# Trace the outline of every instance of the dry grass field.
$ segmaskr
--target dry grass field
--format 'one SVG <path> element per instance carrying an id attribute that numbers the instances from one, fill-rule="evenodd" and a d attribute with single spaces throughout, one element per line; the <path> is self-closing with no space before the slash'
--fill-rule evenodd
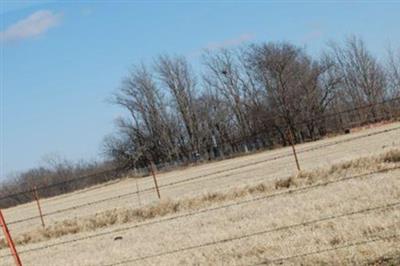
<path id="1" fill-rule="evenodd" d="M 9 223 L 24 265 L 256 265 L 261 264 L 282 265 L 399 265 L 400 259 L 400 123 L 393 123 L 297 146 L 302 171 L 297 173 L 290 148 L 284 148 L 164 173 L 158 175 L 162 200 L 158 201 L 150 176 L 137 181 L 141 193 L 136 194 L 136 179 L 129 178 L 41 201 L 45 215 L 46 229 L 41 229 L 35 202 L 4 210 L 5 217 Z M 0 265 L 14 265 L 3 240 L 0 244 Z"/>

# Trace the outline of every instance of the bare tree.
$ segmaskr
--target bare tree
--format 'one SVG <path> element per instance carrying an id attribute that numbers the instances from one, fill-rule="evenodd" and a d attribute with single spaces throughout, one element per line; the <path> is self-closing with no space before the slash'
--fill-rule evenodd
<path id="1" fill-rule="evenodd" d="M 264 89 L 266 93 L 266 107 L 269 113 L 273 114 L 265 124 L 269 123 L 276 129 L 283 142 L 286 143 L 286 129 L 290 129 L 293 133 L 297 142 L 302 141 L 308 138 L 314 139 L 318 136 L 325 134 L 324 122 L 320 118 L 324 114 L 335 97 L 337 89 L 341 79 L 335 75 L 334 63 L 326 58 L 319 61 L 313 59 L 305 53 L 305 51 L 289 43 L 269 43 L 267 44 L 253 45 L 248 52 L 247 59 L 249 68 L 255 73 L 256 80 Z"/>
<path id="2" fill-rule="evenodd" d="M 392 50 L 394 49 L 389 48 L 387 53 L 386 68 L 387 77 L 390 96 L 391 98 L 400 97 L 400 48 L 396 51 Z"/>
<path id="3" fill-rule="evenodd" d="M 193 152 L 192 157 L 199 153 L 201 142 L 200 126 L 195 109 L 195 95 L 196 83 L 195 78 L 186 59 L 182 57 L 172 57 L 165 55 L 157 57 L 155 67 L 159 75 L 159 77 L 163 85 L 170 91 L 174 105 L 182 120 L 188 137 L 188 142 Z"/>
<path id="4" fill-rule="evenodd" d="M 203 80 L 207 86 L 213 89 L 224 98 L 235 117 L 235 123 L 238 129 L 239 137 L 244 138 L 251 134 L 250 124 L 246 106 L 246 94 L 248 87 L 244 76 L 245 72 L 241 67 L 239 60 L 232 50 L 222 49 L 214 53 L 209 52 L 204 55 L 203 61 L 207 69 L 203 77 Z M 248 150 L 247 143 L 244 143 L 244 148 L 247 153 Z"/>
<path id="5" fill-rule="evenodd" d="M 300 82 L 300 89 L 299 102 L 301 109 L 299 110 L 301 119 L 299 122 L 305 127 L 307 136 L 302 136 L 303 138 L 308 137 L 314 140 L 318 136 L 324 135 L 326 132 L 324 121 L 320 119 L 326 112 L 336 96 L 336 92 L 341 81 L 341 79 L 334 74 L 334 64 L 325 58 L 320 61 L 312 61 L 309 57 L 305 57 L 302 66 L 303 70 L 305 70 L 299 78 Z"/>
<path id="6" fill-rule="evenodd" d="M 158 161 L 163 159 L 170 160 L 176 159 L 178 151 L 174 148 L 176 147 L 172 129 L 166 109 L 167 104 L 161 92 L 157 87 L 153 77 L 144 65 L 139 65 L 134 68 L 128 77 L 123 80 L 122 85 L 110 101 L 121 106 L 129 112 L 129 118 L 119 119 L 117 125 L 121 133 L 126 136 L 121 140 L 109 138 L 106 145 L 110 148 L 115 144 L 115 149 L 110 149 L 114 155 L 122 156 L 123 155 L 125 159 L 129 158 L 136 161 L 144 159 L 143 156 L 150 157 L 152 161 Z M 124 148 L 131 153 L 129 157 L 128 154 L 121 153 Z M 136 146 L 136 150 L 131 148 Z M 133 152 L 139 153 L 134 155 Z M 116 154 L 113 153 L 119 150 Z M 130 147 L 127 147 L 128 143 Z"/>
<path id="7" fill-rule="evenodd" d="M 235 125 L 233 121 L 231 109 L 228 103 L 214 90 L 206 86 L 205 89 L 197 100 L 198 108 L 198 116 L 200 121 L 202 121 L 203 135 L 203 146 L 206 147 L 207 153 L 209 154 L 209 158 L 223 156 L 232 152 L 232 144 L 236 133 L 234 129 Z"/>
<path id="8" fill-rule="evenodd" d="M 385 74 L 383 68 L 372 54 L 367 49 L 364 42 L 359 38 L 353 36 L 347 39 L 343 45 L 339 45 L 336 43 L 331 43 L 329 57 L 335 64 L 338 73 L 342 80 L 342 100 L 347 102 L 351 106 L 370 104 L 369 114 L 372 118 L 374 120 L 378 119 L 378 111 L 375 105 L 383 100 L 387 94 Z M 358 113 L 359 119 L 362 119 L 362 113 Z"/>

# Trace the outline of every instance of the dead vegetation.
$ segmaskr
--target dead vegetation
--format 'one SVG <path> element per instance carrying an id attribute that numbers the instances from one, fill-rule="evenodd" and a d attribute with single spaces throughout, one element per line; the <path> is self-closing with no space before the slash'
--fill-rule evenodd
<path id="1" fill-rule="evenodd" d="M 296 175 L 280 180 L 256 184 L 221 192 L 208 193 L 203 196 L 178 200 L 163 200 L 157 204 L 133 209 L 126 208 L 107 210 L 88 217 L 71 219 L 58 222 L 44 229 L 42 228 L 25 233 L 15 237 L 15 241 L 17 245 L 39 242 L 60 237 L 65 235 L 76 234 L 82 232 L 92 231 L 117 224 L 136 223 L 155 218 L 186 211 L 195 211 L 209 206 L 214 204 L 218 204 L 223 202 L 236 201 L 241 198 L 256 196 L 262 194 L 273 194 L 274 191 L 307 186 L 351 176 L 389 168 L 394 166 L 398 166 L 400 162 L 400 149 L 394 149 L 378 156 L 367 157 L 336 164 L 328 168 L 300 172 Z M 340 239 L 335 237 L 330 240 L 330 244 L 334 246 L 340 243 Z M 0 248 L 5 248 L 6 244 L 3 238 L 0 242 Z"/>
<path id="2" fill-rule="evenodd" d="M 365 265 L 372 266 L 391 266 L 400 265 L 400 252 L 396 252 L 398 253 L 389 254 L 384 256 L 382 256 L 375 260 L 371 261 L 370 261 Z"/>

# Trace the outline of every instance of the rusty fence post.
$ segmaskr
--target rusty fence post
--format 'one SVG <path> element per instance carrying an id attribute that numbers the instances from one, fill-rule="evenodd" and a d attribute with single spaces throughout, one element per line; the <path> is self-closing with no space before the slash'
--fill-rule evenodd
<path id="1" fill-rule="evenodd" d="M 300 165 L 298 159 L 293 138 L 292 130 L 289 127 L 288 129 L 288 136 L 290 144 L 292 148 L 293 153 L 295 160 L 298 172 L 299 171 L 301 171 Z"/>
<path id="2" fill-rule="evenodd" d="M 37 188 L 35 185 L 32 190 L 33 195 L 36 201 L 40 217 L 43 228 L 45 228 L 45 225 L 43 216 L 41 207 L 38 194 L 37 189 Z"/>
<path id="3" fill-rule="evenodd" d="M 18 266 L 22 266 L 22 263 L 20 259 L 9 231 L 3 215 L 1 209 L 0 211 L 0 224 L 3 230 L 3 232 L 4 234 L 9 247 L 12 255 L 15 261 L 15 264 Z"/>
<path id="4" fill-rule="evenodd" d="M 140 193 L 139 189 L 138 182 L 137 178 L 135 178 L 136 182 L 136 187 L 137 191 L 136 191 L 138 199 L 139 206 L 141 206 L 141 202 Z"/>
<path id="5" fill-rule="evenodd" d="M 154 168 L 154 164 L 152 161 L 150 164 L 150 170 L 152 174 L 155 185 L 155 186 L 159 200 L 161 198 L 160 195 L 160 193 L 156 177 Z"/>

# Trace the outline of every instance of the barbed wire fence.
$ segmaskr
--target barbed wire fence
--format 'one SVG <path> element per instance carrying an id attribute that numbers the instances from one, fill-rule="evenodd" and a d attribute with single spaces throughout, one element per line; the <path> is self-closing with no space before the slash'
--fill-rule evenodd
<path id="1" fill-rule="evenodd" d="M 50 184 L 40 184 L 38 179 L 36 183 L 30 183 L 26 182 L 19 185 L 22 187 L 27 187 L 28 189 L 0 196 L 0 208 L 4 208 L 36 200 L 34 194 L 35 190 L 41 198 L 55 196 L 82 189 L 84 188 L 89 189 L 95 185 L 102 184 L 115 180 L 124 176 L 145 177 L 151 175 L 152 169 L 149 164 L 149 167 L 135 168 L 128 172 L 122 171 L 117 167 L 98 172 L 93 173 Z M 319 121 L 324 120 L 326 125 L 335 124 L 333 121 L 338 119 L 342 121 L 342 127 L 351 126 L 359 126 L 370 123 L 380 121 L 388 121 L 400 118 L 400 97 L 396 97 L 379 103 L 360 106 L 335 113 L 331 113 L 294 123 L 293 126 L 300 126 L 308 124 L 311 121 Z M 267 130 L 261 130 L 255 134 L 242 138 L 235 139 L 225 143 L 218 143 L 219 148 L 227 150 L 223 147 L 234 145 L 241 147 L 245 144 L 254 143 L 248 146 L 247 152 L 254 152 L 267 149 L 263 146 L 255 143 L 259 143 L 264 134 L 268 133 Z M 161 163 L 154 165 L 154 171 L 159 172 L 169 171 L 181 167 L 186 167 L 204 162 L 203 161 L 193 162 L 175 161 Z M 382 114 L 373 118 L 373 120 L 368 116 L 363 120 L 354 121 L 355 113 L 372 107 L 373 106 L 381 106 Z M 240 149 L 230 153 L 228 151 L 222 152 L 223 156 L 213 159 L 223 159 L 243 155 L 245 151 Z M 201 147 L 204 150 L 211 151 L 214 146 L 212 144 Z M 385 111 L 387 105 L 391 105 L 390 112 Z M 287 155 L 289 156 L 293 154 L 293 153 Z"/>
<path id="2" fill-rule="evenodd" d="M 199 180 L 219 174 L 244 168 L 266 162 L 276 160 L 283 158 L 292 156 L 290 153 L 285 154 L 266 159 L 266 160 L 257 161 L 237 166 L 219 171 L 213 172 L 209 174 L 204 174 L 169 183 L 161 185 L 161 188 L 171 187 L 188 182 Z M 146 188 L 148 189 L 136 190 L 135 192 L 131 192 L 114 196 L 84 204 L 73 206 L 65 209 L 61 209 L 56 211 L 50 212 L 45 213 L 44 216 L 48 216 L 68 211 L 73 210 L 90 205 L 95 205 L 101 203 L 123 198 L 135 195 L 139 196 L 139 193 L 150 192 L 154 190 L 153 188 Z M 373 135 L 379 134 L 383 134 L 390 131 L 394 130 L 398 130 L 398 128 L 392 128 L 392 129 L 370 133 L 370 134 L 358 136 L 342 140 L 313 147 L 299 151 L 299 153 L 302 153 L 331 146 L 361 138 L 369 137 Z M 68 180 L 68 181 L 50 185 L 50 186 L 41 187 L 40 190 L 51 189 L 58 186 L 63 185 L 68 182 L 78 181 L 89 177 L 91 176 L 85 176 L 72 180 Z M 34 216 L 23 219 L 11 222 L 10 224 L 20 223 L 27 220 L 32 220 L 38 218 L 44 218 L 40 216 Z M 26 191 L 7 196 L 12 198 L 21 194 L 22 193 L 32 193 L 32 191 Z M 216 178 L 222 178 L 230 175 L 229 173 Z M 37 189 L 36 192 L 32 194 L 37 194 Z M 85 193 L 85 190 L 81 191 Z"/>
<path id="3" fill-rule="evenodd" d="M 126 230 L 155 223 L 168 221 L 172 219 L 178 219 L 210 211 L 214 211 L 255 201 L 262 200 L 287 193 L 295 193 L 336 182 L 341 182 L 370 175 L 375 173 L 366 173 L 358 176 L 348 177 L 325 183 L 287 191 L 245 201 L 241 201 L 225 206 L 220 206 L 216 208 L 207 209 L 188 214 L 175 216 L 167 219 L 136 225 L 113 231 L 88 236 L 28 250 L 23 250 L 18 253 L 22 254 L 69 243 L 81 241 L 92 238 Z M 87 182 L 87 184 L 99 184 L 113 180 L 108 176 L 116 173 L 116 169 L 111 169 L 101 173 L 96 173 L 78 177 L 73 179 L 38 187 L 34 190 L 30 189 L 7 195 L 1 197 L 0 202 L 21 197 L 35 199 L 35 192 L 37 197 L 37 202 L 39 202 L 39 195 L 50 195 L 52 194 L 43 192 L 54 189 L 58 189 L 63 186 L 73 184 L 73 186 L 78 187 L 77 183 L 82 182 Z M 202 174 L 176 181 L 163 184 L 157 187 L 164 189 L 178 186 L 190 182 L 203 180 L 207 178 L 221 178 L 228 177 L 235 171 L 266 162 L 292 157 L 292 153 L 286 151 L 286 153 L 262 160 L 254 161 L 210 173 Z M 81 208 L 132 196 L 139 196 L 139 193 L 147 193 L 154 192 L 154 186 L 149 188 L 141 189 L 127 193 L 112 196 L 82 204 L 74 205 L 70 207 L 49 212 L 44 211 L 43 215 L 32 216 L 21 219 L 8 222 L 8 225 L 20 224 L 24 222 L 54 215 L 67 212 Z M 360 135 L 311 147 L 298 150 L 299 155 L 300 154 L 356 140 L 390 132 L 400 130 L 400 127 L 387 129 L 373 132 L 368 134 Z M 149 168 L 135 169 L 136 175 L 141 175 L 145 176 L 149 174 Z M 377 120 L 391 120 L 399 118 L 391 114 L 389 118 L 386 114 Z M 156 168 L 165 171 L 169 170 L 168 166 L 164 165 L 157 165 Z M 201 248 L 194 246 L 184 248 L 173 252 L 180 252 L 189 249 Z M 378 173 L 386 171 L 397 170 L 397 168 L 382 169 L 376 172 Z M 120 262 L 110 265 L 117 265 L 132 262 L 132 261 Z M 81 191 L 83 192 L 99 187 L 90 187 Z M 221 243 L 228 242 L 232 240 L 223 239 Z M 332 117 L 339 115 L 339 113 L 328 115 Z M 160 256 L 164 254 L 154 254 L 148 256 Z M 294 258 L 282 258 L 279 260 L 289 260 Z M 137 258 L 132 260 L 135 261 L 147 258 Z M 178 164 L 174 164 L 171 168 L 176 168 Z M 106 183 L 101 186 L 106 186 L 113 183 Z M 98 179 L 95 181 L 86 181 L 91 179 Z M 213 242 L 202 244 L 207 246 Z M 359 126 L 366 122 L 360 122 Z M 354 112 L 354 108 L 352 110 L 347 112 Z M 365 242 L 361 240 L 360 245 Z M 399 97 L 394 101 L 399 101 Z M 341 115 L 346 113 L 341 111 Z M 249 140 L 240 140 L 244 142 Z M 369 108 L 364 106 L 361 108 Z M 0 256 L 1 258 L 8 256 Z M 400 203 L 395 203 L 396 206 Z M 241 237 L 248 237 L 246 235 Z M 42 219 L 43 227 L 44 223 Z"/>
<path id="4" fill-rule="evenodd" d="M 285 153 L 285 154 L 266 159 L 248 163 L 241 165 L 218 171 L 214 171 L 211 173 L 198 175 L 173 182 L 170 182 L 159 186 L 159 188 L 167 188 L 172 187 L 190 182 L 197 181 L 201 181 L 208 177 L 217 178 L 221 178 L 228 177 L 232 174 L 231 172 L 235 170 L 244 169 L 248 167 L 268 162 L 290 157 L 293 155 L 290 153 Z M 51 212 L 47 212 L 42 215 L 45 217 L 70 211 L 89 206 L 93 206 L 99 204 L 132 196 L 136 196 L 140 193 L 153 192 L 154 188 L 150 187 L 145 189 L 133 191 L 126 193 L 104 198 L 104 199 L 97 200 L 82 204 L 76 205 L 66 208 L 61 209 Z M 305 149 L 299 151 L 299 155 L 300 154 L 325 148 L 327 147 L 349 142 L 356 140 L 382 134 L 400 129 L 400 127 L 371 133 L 364 135 L 358 136 L 321 145 Z M 29 217 L 23 219 L 10 221 L 8 224 L 11 225 L 25 222 L 30 220 L 41 219 L 40 214 L 35 216 Z M 215 177 L 215 175 L 224 173 L 226 174 Z"/>
<path id="5" fill-rule="evenodd" d="M 356 175 L 309 186 L 293 189 L 248 200 L 233 203 L 222 206 L 202 210 L 191 213 L 168 218 L 116 229 L 110 231 L 99 233 L 55 243 L 34 248 L 21 250 L 20 254 L 30 253 L 62 245 L 83 241 L 90 239 L 104 236 L 158 223 L 164 223 L 176 219 L 180 219 L 199 214 L 212 211 L 216 211 L 232 207 L 237 206 L 288 194 L 299 193 L 303 193 L 309 190 L 319 187 L 360 178 L 365 177 L 372 177 L 373 174 L 400 169 L 400 167 L 390 167 L 392 168 L 382 169 L 364 174 Z M 400 205 L 399 200 L 385 205 L 374 206 L 348 212 L 338 214 L 334 214 L 302 222 L 271 228 L 264 230 L 251 233 L 247 233 L 242 235 L 208 242 L 200 244 L 162 252 L 109 264 L 106 265 L 120 265 L 168 255 L 202 248 L 240 240 L 270 233 L 275 232 L 288 230 L 306 226 L 310 226 L 317 223 L 324 222 L 350 216 L 371 212 L 397 209 Z M 390 236 L 374 236 L 370 239 L 360 241 L 328 249 L 318 250 L 314 252 L 304 253 L 272 260 L 269 260 L 268 263 L 277 262 L 294 259 L 298 257 L 306 256 L 348 247 L 350 245 L 360 245 L 378 241 L 382 241 L 400 237 L 400 235 L 394 235 Z M 0 256 L 1 259 L 12 255 Z M 260 264 L 266 264 L 264 262 Z"/>
<path id="6" fill-rule="evenodd" d="M 188 218 L 186 217 L 197 215 L 208 212 L 222 210 L 228 208 L 265 200 L 289 194 L 300 193 L 304 193 L 315 188 L 322 187 L 333 184 L 363 178 L 370 178 L 374 177 L 374 174 L 387 172 L 400 169 L 400 166 L 385 168 L 358 175 L 349 176 L 338 179 L 306 186 L 293 189 L 290 189 L 275 193 L 266 195 L 260 197 L 239 201 L 232 203 L 212 208 L 209 208 L 185 214 L 149 222 L 134 225 L 116 229 L 111 231 L 94 234 L 87 236 L 53 244 L 31 249 L 23 250 L 19 252 L 20 254 L 32 252 L 57 246 L 103 236 L 129 230 L 140 227 L 152 225 L 158 223 L 162 223 L 177 219 Z M 383 209 L 397 208 L 400 204 L 400 202 L 394 202 L 383 206 L 371 207 L 357 211 L 354 211 L 343 214 L 330 216 L 297 224 L 275 228 L 267 231 L 257 232 L 256 234 L 271 232 L 279 230 L 283 230 L 313 223 L 357 214 L 367 212 Z M 215 244 L 226 242 L 228 240 L 220 240 L 222 241 L 215 242 Z M 254 234 L 244 235 L 244 237 L 249 237 Z M 6 257 L 11 255 L 0 256 L 0 258 Z M 237 238 L 233 238 L 232 241 L 236 239 Z"/>

